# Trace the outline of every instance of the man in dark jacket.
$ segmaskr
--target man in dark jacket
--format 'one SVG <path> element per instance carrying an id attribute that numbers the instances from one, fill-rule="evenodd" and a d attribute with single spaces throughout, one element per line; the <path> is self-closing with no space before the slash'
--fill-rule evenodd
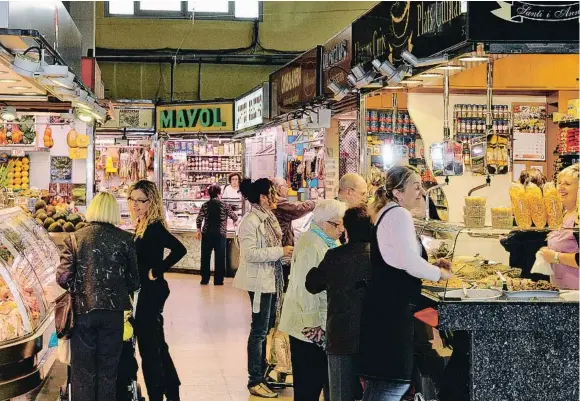
<path id="1" fill-rule="evenodd" d="M 330 401 L 340 400 L 351 401 L 362 399 L 362 390 L 358 377 L 359 331 L 362 305 L 366 292 L 366 284 L 370 277 L 371 270 L 370 255 L 370 244 L 372 225 L 365 207 L 360 206 L 347 210 L 343 219 L 344 225 L 347 235 L 348 243 L 339 247 L 329 250 L 320 264 L 309 272 L 306 278 L 306 289 L 314 294 L 327 290 L 327 352 L 328 356 L 330 388 Z"/>
<path id="2" fill-rule="evenodd" d="M 277 218 L 283 234 L 282 242 L 282 246 L 294 246 L 294 234 L 292 226 L 292 222 L 300 218 L 313 211 L 316 205 L 314 201 L 309 200 L 304 202 L 291 202 L 287 199 L 289 186 L 287 182 L 283 178 L 277 177 L 272 180 L 274 184 L 279 197 L 277 207 L 273 212 Z"/>

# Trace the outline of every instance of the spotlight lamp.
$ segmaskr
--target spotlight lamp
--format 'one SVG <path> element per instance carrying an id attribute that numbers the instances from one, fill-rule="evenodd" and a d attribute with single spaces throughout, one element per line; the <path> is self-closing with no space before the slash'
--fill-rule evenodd
<path id="1" fill-rule="evenodd" d="M 349 89 L 345 87 L 341 86 L 337 83 L 335 81 L 331 80 L 327 87 L 333 92 L 334 96 L 333 95 L 334 100 L 339 101 L 341 100 L 349 94 Z"/>
<path id="2" fill-rule="evenodd" d="M 84 122 L 88 123 L 92 122 L 94 118 L 92 114 L 88 111 L 83 109 L 77 109 L 76 113 L 76 117 L 80 120 Z"/>
<path id="3" fill-rule="evenodd" d="M 375 69 L 381 76 L 385 77 L 389 77 L 393 75 L 396 71 L 396 69 L 393 64 L 386 60 L 382 62 L 378 59 L 373 59 L 372 64 Z"/>
<path id="4" fill-rule="evenodd" d="M 391 86 L 395 86 L 401 82 L 407 75 L 409 73 L 409 69 L 405 66 L 401 66 L 397 68 L 392 76 L 388 78 L 388 85 Z"/>
<path id="5" fill-rule="evenodd" d="M 359 89 L 368 85 L 374 80 L 375 76 L 374 71 L 366 71 L 363 66 L 360 64 L 352 68 L 351 73 L 347 75 L 347 81 L 353 86 L 358 89 Z"/>
<path id="6" fill-rule="evenodd" d="M 16 108 L 11 106 L 8 106 L 1 109 L 0 114 L 1 119 L 5 121 L 12 121 L 16 119 Z"/>
<path id="7" fill-rule="evenodd" d="M 448 55 L 434 57 L 418 58 L 408 51 L 406 50 L 401 53 L 401 57 L 410 65 L 413 67 L 423 67 L 435 65 L 448 62 L 449 59 Z"/>

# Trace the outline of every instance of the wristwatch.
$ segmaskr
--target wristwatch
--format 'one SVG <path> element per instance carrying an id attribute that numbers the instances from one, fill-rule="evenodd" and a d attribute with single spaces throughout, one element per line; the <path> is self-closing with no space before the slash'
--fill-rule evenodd
<path id="1" fill-rule="evenodd" d="M 557 252 L 555 252 L 554 257 L 554 264 L 560 264 L 559 253 Z"/>

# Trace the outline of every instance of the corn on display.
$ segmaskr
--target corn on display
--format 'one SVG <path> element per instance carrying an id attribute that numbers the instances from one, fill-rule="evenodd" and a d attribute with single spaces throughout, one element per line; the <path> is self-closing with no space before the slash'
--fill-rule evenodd
<path id="1" fill-rule="evenodd" d="M 531 183 L 526 187 L 525 192 L 526 199 L 532 220 L 536 228 L 543 228 L 546 226 L 547 218 L 546 209 L 543 200 L 542 190 L 535 184 Z"/>
<path id="2" fill-rule="evenodd" d="M 560 198 L 555 186 L 553 182 L 549 182 L 544 185 L 544 195 L 543 200 L 547 216 L 548 223 L 550 228 L 560 228 L 562 224 L 563 220 L 563 206 Z"/>
<path id="3" fill-rule="evenodd" d="M 529 208 L 526 199 L 526 193 L 524 188 L 521 184 L 517 183 L 512 183 L 509 191 L 510 197 L 512 203 L 512 207 L 515 217 L 518 228 L 526 229 L 531 228 L 532 220 Z"/>

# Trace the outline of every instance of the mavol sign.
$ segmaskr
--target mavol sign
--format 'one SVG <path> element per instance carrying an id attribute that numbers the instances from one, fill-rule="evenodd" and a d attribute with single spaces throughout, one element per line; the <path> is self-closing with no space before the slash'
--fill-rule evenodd
<path id="1" fill-rule="evenodd" d="M 225 104 L 218 104 L 179 105 L 167 106 L 159 106 L 157 109 L 157 128 L 159 131 L 172 132 L 190 132 L 233 131 L 232 123 L 233 115 L 233 108 L 231 103 Z"/>

